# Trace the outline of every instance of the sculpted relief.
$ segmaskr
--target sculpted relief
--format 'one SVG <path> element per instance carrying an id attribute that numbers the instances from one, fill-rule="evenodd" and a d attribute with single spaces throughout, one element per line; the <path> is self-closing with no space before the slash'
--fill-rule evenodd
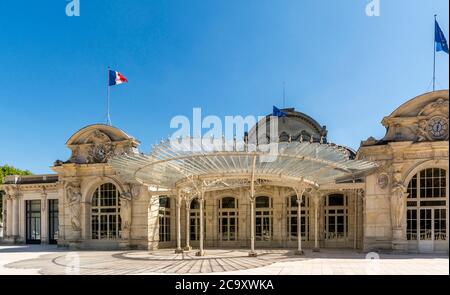
<path id="1" fill-rule="evenodd" d="M 420 141 L 443 140 L 448 140 L 449 133 L 448 124 L 448 118 L 449 104 L 448 100 L 441 99 L 437 99 L 437 100 L 425 106 L 418 114 L 418 120 L 416 132 L 417 137 L 417 141 L 422 142 Z"/>
<path id="2" fill-rule="evenodd" d="M 132 196 L 131 192 L 125 192 L 120 195 L 120 215 L 122 227 L 122 231 L 129 231 L 131 228 L 131 212 L 132 200 Z"/>
<path id="3" fill-rule="evenodd" d="M 76 231 L 80 231 L 81 229 L 81 202 L 82 198 L 81 189 L 79 185 L 74 183 L 71 183 L 67 185 L 66 190 L 66 201 L 67 201 L 70 212 L 71 225 L 73 230 Z"/>
<path id="4" fill-rule="evenodd" d="M 408 195 L 406 186 L 401 183 L 397 182 L 398 183 L 393 184 L 391 194 L 391 220 L 393 229 L 398 229 L 402 228 L 403 224 L 404 215 L 406 210 L 406 199 Z"/>
<path id="5" fill-rule="evenodd" d="M 78 138 L 69 144 L 68 145 L 72 152 L 70 159 L 66 162 L 61 161 L 59 160 L 55 162 L 55 166 L 59 166 L 66 163 L 88 164 L 103 163 L 107 163 L 108 160 L 115 155 L 127 153 L 135 153 L 135 143 L 133 139 L 121 138 L 117 138 L 117 135 L 113 138 L 105 132 L 99 129 L 95 129 L 89 133 L 80 135 L 81 138 Z"/>
<path id="6" fill-rule="evenodd" d="M 387 129 L 387 133 L 383 140 L 386 141 L 413 141 L 420 142 L 440 140 L 449 140 L 449 121 L 448 119 L 449 103 L 448 99 L 439 98 L 416 110 L 411 110 L 412 107 L 408 108 L 402 112 L 383 118 L 383 124 Z M 365 145 L 375 144 L 377 142 L 371 143 L 366 140 Z"/>

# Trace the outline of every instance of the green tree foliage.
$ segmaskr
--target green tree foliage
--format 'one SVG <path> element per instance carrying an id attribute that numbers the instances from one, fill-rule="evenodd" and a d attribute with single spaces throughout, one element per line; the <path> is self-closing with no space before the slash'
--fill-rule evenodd
<path id="1" fill-rule="evenodd" d="M 5 166 L 0 166 L 0 184 L 3 183 L 4 178 L 9 175 L 29 175 L 33 174 L 29 171 L 27 170 L 21 170 L 9 165 L 3 165 Z"/>
<path id="2" fill-rule="evenodd" d="M 30 171 L 26 170 L 21 170 L 14 167 L 7 165 L 3 165 L 5 166 L 0 166 L 0 184 L 2 184 L 5 177 L 9 175 L 29 175 L 33 174 Z M 3 214 L 3 209 L 2 207 L 3 203 L 2 201 L 3 193 L 0 189 L 0 223 L 2 222 Z"/>

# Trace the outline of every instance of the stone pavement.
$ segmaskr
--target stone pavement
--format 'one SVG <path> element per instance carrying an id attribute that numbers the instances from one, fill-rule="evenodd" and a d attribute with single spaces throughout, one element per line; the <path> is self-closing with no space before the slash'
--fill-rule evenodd
<path id="1" fill-rule="evenodd" d="M 144 251 L 69 251 L 52 246 L 0 246 L 0 274 L 43 274 L 47 275 L 58 274 L 114 275 L 131 274 L 216 274 L 292 275 L 297 274 L 356 275 L 377 274 L 396 275 L 430 274 L 449 275 L 449 262 L 447 254 L 410 254 L 406 255 L 382 254 L 374 254 L 370 256 L 380 259 L 366 259 L 366 254 L 350 250 L 323 249 L 319 254 L 306 249 L 304 256 L 295 256 L 292 250 L 281 249 L 267 250 L 260 250 L 257 258 L 247 257 L 247 250 L 217 249 L 207 250 L 207 255 L 203 257 L 197 257 L 194 250 L 187 253 L 177 254 L 171 249 L 164 249 L 150 252 Z"/>

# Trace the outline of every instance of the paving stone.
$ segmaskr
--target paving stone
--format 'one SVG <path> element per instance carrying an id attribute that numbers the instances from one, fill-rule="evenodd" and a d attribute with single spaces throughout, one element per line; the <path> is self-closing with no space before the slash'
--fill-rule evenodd
<path id="1" fill-rule="evenodd" d="M 56 247 L 40 246 L 0 246 L 0 274 L 42 274 L 46 275 L 71 274 L 101 275 L 138 274 L 214 274 L 218 275 L 229 274 L 293 275 L 298 274 L 362 275 L 369 274 L 400 274 L 404 275 L 413 274 L 417 275 L 434 274 L 449 275 L 449 262 L 448 255 L 438 254 L 412 254 L 406 255 L 380 254 L 380 259 L 376 260 L 365 259 L 365 255 L 351 250 L 345 250 L 325 249 L 318 253 L 306 249 L 304 257 L 297 257 L 292 250 L 283 249 L 261 250 L 258 257 L 248 257 L 248 252 L 240 249 L 236 250 L 226 249 L 208 249 L 207 254 L 202 257 L 195 256 L 195 251 L 181 254 L 174 254 L 173 249 L 167 249 L 152 251 L 65 251 Z"/>

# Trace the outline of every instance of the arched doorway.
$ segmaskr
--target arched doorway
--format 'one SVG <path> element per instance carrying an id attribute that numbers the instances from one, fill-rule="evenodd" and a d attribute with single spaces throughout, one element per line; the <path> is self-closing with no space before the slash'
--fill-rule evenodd
<path id="1" fill-rule="evenodd" d="M 92 198 L 91 217 L 91 237 L 95 240 L 112 240 L 120 238 L 119 234 L 121 229 L 120 210 L 120 193 L 114 184 L 110 183 L 104 183 L 97 188 L 94 193 Z"/>
<path id="2" fill-rule="evenodd" d="M 273 205 L 272 198 L 267 196 L 260 196 L 255 198 L 255 240 L 258 241 L 270 242 L 273 238 Z"/>
<path id="3" fill-rule="evenodd" d="M 447 170 L 439 168 L 428 168 L 418 172 L 417 174 L 413 176 L 408 185 L 407 212 L 406 216 L 407 226 L 406 234 L 410 250 L 417 250 L 421 252 L 443 251 L 448 250 L 447 235 L 447 204 L 448 200 L 447 189 Z"/>
<path id="4" fill-rule="evenodd" d="M 219 216 L 219 238 L 220 242 L 225 242 L 236 241 L 238 236 L 238 199 L 233 197 L 227 197 L 220 198 L 219 203 L 219 208 L 218 212 Z"/>

